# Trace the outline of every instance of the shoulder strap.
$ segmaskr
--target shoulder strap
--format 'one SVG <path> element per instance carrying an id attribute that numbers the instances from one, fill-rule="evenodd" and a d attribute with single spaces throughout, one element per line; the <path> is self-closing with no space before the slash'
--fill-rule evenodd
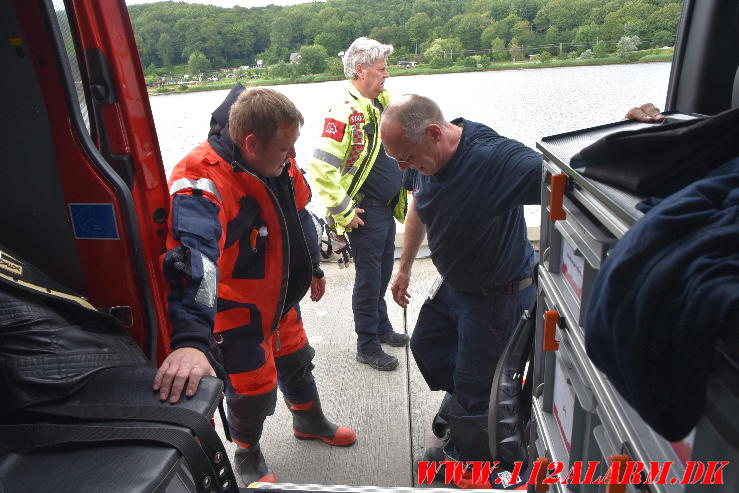
<path id="1" fill-rule="evenodd" d="M 4 283 L 46 297 L 74 303 L 92 311 L 97 311 L 85 298 L 71 292 L 51 279 L 36 267 L 5 249 L 0 244 L 0 284 Z"/>

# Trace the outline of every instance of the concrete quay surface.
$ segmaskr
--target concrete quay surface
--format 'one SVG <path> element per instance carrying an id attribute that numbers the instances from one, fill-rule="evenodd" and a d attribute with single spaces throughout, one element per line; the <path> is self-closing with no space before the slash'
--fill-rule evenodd
<path id="1" fill-rule="evenodd" d="M 293 437 L 291 416 L 280 395 L 275 413 L 266 420 L 261 445 L 268 464 L 281 483 L 393 487 L 415 487 L 415 462 L 424 447 L 437 445 L 438 441 L 431 432 L 430 426 L 444 393 L 430 391 L 418 370 L 408 348 L 384 347 L 386 351 L 399 359 L 399 368 L 391 372 L 380 372 L 356 361 L 356 338 L 351 307 L 354 267 L 339 269 L 337 263 L 322 264 L 327 280 L 326 293 L 321 301 L 313 303 L 306 297 L 300 306 L 310 344 L 316 349 L 314 373 L 325 413 L 335 423 L 351 427 L 357 434 L 357 442 L 351 447 L 331 447 L 319 441 L 300 441 Z M 438 273 L 429 258 L 415 261 L 411 282 L 412 300 L 407 313 L 407 331 L 411 334 L 421 305 Z M 395 331 L 403 332 L 403 310 L 393 301 L 388 288 L 386 299 L 389 315 Z M 235 445 L 225 442 L 232 458 Z"/>

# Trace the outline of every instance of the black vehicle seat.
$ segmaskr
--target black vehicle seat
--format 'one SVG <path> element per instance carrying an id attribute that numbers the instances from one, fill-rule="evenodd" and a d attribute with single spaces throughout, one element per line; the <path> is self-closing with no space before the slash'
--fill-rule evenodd
<path id="1" fill-rule="evenodd" d="M 222 397 L 223 383 L 219 378 L 204 377 L 194 397 L 182 397 L 178 403 L 161 402 L 152 385 L 156 371 L 116 318 L 94 308 L 89 302 L 52 280 L 35 266 L 0 246 L 0 410 L 0 492 L 96 492 L 117 493 L 163 491 L 236 492 L 237 485 L 224 448 L 210 421 Z"/>
<path id="2" fill-rule="evenodd" d="M 0 456 L 0 491 L 49 492 L 95 492 L 119 493 L 162 491 L 193 491 L 191 480 L 186 464 L 176 449 L 158 444 L 138 443 L 101 442 L 90 444 L 67 444 Z M 134 407 L 138 406 L 189 409 L 209 418 L 213 415 L 221 397 L 222 383 L 217 378 L 206 377 L 201 381 L 198 392 L 191 398 L 184 397 L 175 405 L 160 401 L 157 393 L 151 388 L 156 369 L 145 367 L 115 367 L 96 372 L 81 390 L 60 401 L 55 401 L 53 405 L 73 408 L 95 405 Z M 185 427 L 142 421 L 94 421 L 85 421 L 85 425 L 107 425 L 161 428 L 166 425 L 186 432 Z M 12 416 L 15 422 L 29 422 L 29 416 Z"/>

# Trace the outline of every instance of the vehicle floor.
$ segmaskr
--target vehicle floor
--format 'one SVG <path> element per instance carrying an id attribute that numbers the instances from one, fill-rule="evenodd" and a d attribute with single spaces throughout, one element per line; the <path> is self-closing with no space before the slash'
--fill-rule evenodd
<path id="1" fill-rule="evenodd" d="M 337 263 L 323 263 L 327 281 L 325 296 L 315 304 L 307 296 L 300 305 L 310 344 L 316 349 L 314 373 L 325 413 L 335 423 L 351 427 L 357 434 L 357 441 L 352 447 L 331 447 L 319 441 L 300 441 L 293 437 L 291 416 L 280 394 L 274 416 L 267 417 L 261 444 L 267 463 L 281 483 L 395 487 L 416 487 L 416 461 L 425 446 L 437 446 L 439 442 L 431 432 L 430 426 L 444 393 L 430 391 L 419 371 L 408 348 L 382 347 L 400 360 L 397 371 L 381 372 L 355 361 L 356 339 L 351 308 L 354 268 L 339 269 Z M 412 299 L 407 312 L 407 330 L 411 335 L 421 305 L 438 274 L 430 259 L 417 259 L 414 265 L 411 285 Z M 403 332 L 403 310 L 393 302 L 389 288 L 386 298 L 390 320 L 396 332 Z M 226 442 L 232 458 L 235 445 Z"/>

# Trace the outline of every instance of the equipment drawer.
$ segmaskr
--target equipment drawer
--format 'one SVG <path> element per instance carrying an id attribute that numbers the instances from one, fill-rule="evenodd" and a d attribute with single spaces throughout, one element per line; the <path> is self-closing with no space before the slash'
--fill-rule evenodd
<path id="1" fill-rule="evenodd" d="M 584 325 L 585 313 L 595 279 L 603 261 L 611 247 L 615 244 L 616 238 L 595 217 L 591 215 L 571 192 L 565 189 L 562 196 L 558 199 L 546 198 L 542 207 L 541 230 L 542 234 L 540 242 L 544 266 L 551 274 L 575 320 L 578 325 Z M 544 173 L 544 197 L 552 197 L 552 176 L 557 174 L 558 167 L 545 162 Z M 553 207 L 561 209 L 564 219 L 552 220 L 550 213 Z M 551 204 L 549 200 L 559 200 L 561 204 Z"/>

